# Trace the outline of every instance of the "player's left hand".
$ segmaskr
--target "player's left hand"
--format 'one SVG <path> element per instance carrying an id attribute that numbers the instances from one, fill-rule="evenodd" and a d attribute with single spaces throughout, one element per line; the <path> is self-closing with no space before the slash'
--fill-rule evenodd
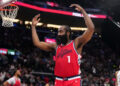
<path id="1" fill-rule="evenodd" d="M 75 10 L 80 11 L 84 10 L 83 9 L 80 5 L 76 4 L 71 4 L 70 7 L 75 7 Z"/>

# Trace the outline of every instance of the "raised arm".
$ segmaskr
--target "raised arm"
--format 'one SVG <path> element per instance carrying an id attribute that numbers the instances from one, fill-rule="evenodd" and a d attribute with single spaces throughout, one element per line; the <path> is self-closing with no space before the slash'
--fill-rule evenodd
<path id="1" fill-rule="evenodd" d="M 32 36 L 33 44 L 37 47 L 43 50 L 47 51 L 51 51 L 56 48 L 56 43 L 50 43 L 52 44 L 44 42 L 43 42 L 39 40 L 36 30 L 36 26 L 37 24 L 40 20 L 39 16 L 40 18 L 40 14 L 36 15 L 32 20 L 32 27 L 31 25 L 32 29 Z"/>
<path id="2" fill-rule="evenodd" d="M 84 47 L 82 46 L 84 45 L 91 39 L 94 32 L 94 28 L 95 28 L 93 23 L 91 19 L 87 14 L 85 10 L 80 6 L 77 4 L 73 4 L 69 7 L 76 7 L 74 8 L 78 11 L 81 11 L 84 17 L 85 23 L 88 29 L 80 36 L 78 36 L 75 40 L 75 45 L 76 49 L 81 49 L 79 50 L 83 49 L 80 47 Z M 80 50 L 80 52 L 81 52 L 81 51 Z"/>

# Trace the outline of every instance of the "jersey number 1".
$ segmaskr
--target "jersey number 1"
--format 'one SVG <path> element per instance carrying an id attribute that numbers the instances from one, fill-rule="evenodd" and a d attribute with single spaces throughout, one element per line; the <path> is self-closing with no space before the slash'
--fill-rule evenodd
<path id="1" fill-rule="evenodd" d="M 67 56 L 68 60 L 68 63 L 70 63 L 70 56 Z"/>

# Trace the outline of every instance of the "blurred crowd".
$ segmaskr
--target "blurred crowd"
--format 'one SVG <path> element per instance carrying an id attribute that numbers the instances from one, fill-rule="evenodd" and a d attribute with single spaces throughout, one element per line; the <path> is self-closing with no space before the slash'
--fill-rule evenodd
<path id="1" fill-rule="evenodd" d="M 9 28 L 5 29 L 6 28 L 1 28 L 0 31 L 1 36 L 0 37 L 0 48 L 14 49 L 15 51 L 19 51 L 20 53 L 20 55 L 0 55 L 0 86 L 2 86 L 2 83 L 6 80 L 11 77 L 9 70 L 13 68 L 21 68 L 22 70 L 22 74 L 21 78 L 22 82 L 22 86 L 54 86 L 54 63 L 53 56 L 56 54 L 53 52 L 46 52 L 39 49 L 34 46 L 32 42 L 31 31 L 30 29 Z M 108 45 L 103 42 L 100 34 L 95 33 L 93 37 L 90 42 L 85 45 L 82 54 L 81 67 L 82 75 L 81 73 L 82 79 L 82 86 L 115 86 L 115 72 L 118 67 L 120 61 L 116 55 Z M 51 32 L 43 31 L 45 32 L 38 31 L 38 34 L 41 40 L 44 41 L 44 37 L 47 35 L 51 34 Z M 73 39 L 77 36 L 76 33 L 83 33 L 81 32 L 74 32 L 73 35 Z M 38 29 L 42 29 L 42 26 L 41 28 Z"/>

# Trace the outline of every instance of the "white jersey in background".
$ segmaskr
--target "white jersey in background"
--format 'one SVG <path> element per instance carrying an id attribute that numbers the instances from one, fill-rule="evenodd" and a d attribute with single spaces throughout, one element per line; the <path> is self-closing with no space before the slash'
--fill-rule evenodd
<path id="1" fill-rule="evenodd" d="M 116 86 L 120 86 L 120 70 L 116 72 Z"/>

